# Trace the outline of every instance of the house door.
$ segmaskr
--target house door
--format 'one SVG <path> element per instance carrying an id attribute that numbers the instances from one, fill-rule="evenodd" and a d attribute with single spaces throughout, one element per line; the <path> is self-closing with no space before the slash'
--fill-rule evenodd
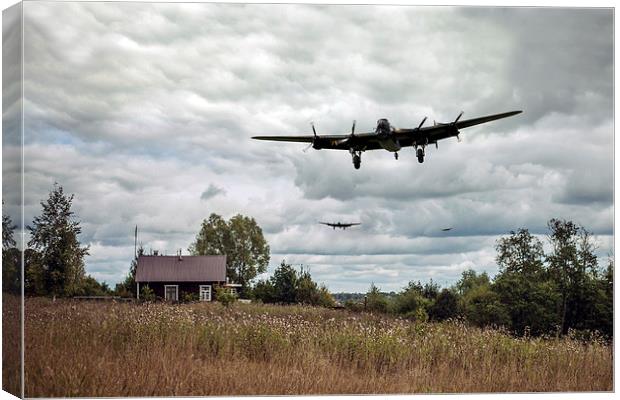
<path id="1" fill-rule="evenodd" d="M 168 301 L 178 301 L 178 286 L 176 285 L 165 285 L 165 300 Z"/>
<path id="2" fill-rule="evenodd" d="M 211 301 L 211 285 L 200 285 L 200 301 Z"/>

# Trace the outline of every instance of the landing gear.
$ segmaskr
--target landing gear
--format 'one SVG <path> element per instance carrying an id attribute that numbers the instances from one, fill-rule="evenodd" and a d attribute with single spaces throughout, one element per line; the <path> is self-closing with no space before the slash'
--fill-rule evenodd
<path id="1" fill-rule="evenodd" d="M 423 148 L 418 148 L 416 154 L 417 152 L 417 158 L 419 163 L 423 163 L 424 161 L 424 159 L 425 153 Z"/>
<path id="2" fill-rule="evenodd" d="M 351 152 L 353 164 L 355 169 L 360 169 L 361 165 L 361 151 L 356 151 L 352 149 L 350 149 L 350 154 Z"/>
<path id="3" fill-rule="evenodd" d="M 396 153 L 395 151 L 394 156 L 397 161 L 399 156 L 397 152 Z"/>

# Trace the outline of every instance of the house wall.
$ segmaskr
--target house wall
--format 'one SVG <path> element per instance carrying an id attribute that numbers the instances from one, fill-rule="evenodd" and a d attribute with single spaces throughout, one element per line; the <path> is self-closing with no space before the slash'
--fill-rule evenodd
<path id="1" fill-rule="evenodd" d="M 193 293 L 199 296 L 199 289 L 200 285 L 211 285 L 212 294 L 211 295 L 212 300 L 215 300 L 215 285 L 224 285 L 224 282 L 208 282 L 140 282 L 141 291 L 144 286 L 148 285 L 154 292 L 157 297 L 163 299 L 165 298 L 165 285 L 178 285 L 178 290 L 179 300 L 182 300 L 184 291 L 186 293 Z"/>

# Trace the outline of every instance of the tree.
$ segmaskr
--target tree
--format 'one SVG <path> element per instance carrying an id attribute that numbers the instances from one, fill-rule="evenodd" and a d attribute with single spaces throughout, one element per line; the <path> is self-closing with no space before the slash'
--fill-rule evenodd
<path id="1" fill-rule="evenodd" d="M 262 301 L 264 303 L 272 303 L 276 301 L 276 296 L 275 289 L 273 285 L 270 280 L 259 280 L 255 285 L 251 293 L 253 299 Z"/>
<path id="2" fill-rule="evenodd" d="M 46 285 L 46 271 L 43 267 L 40 254 L 34 249 L 27 248 L 24 252 L 24 290 L 27 295 L 44 296 L 48 294 L 48 291 Z"/>
<path id="3" fill-rule="evenodd" d="M 41 215 L 34 218 L 32 227 L 28 227 L 31 237 L 28 246 L 38 251 L 43 269 L 46 288 L 51 295 L 68 296 L 78 292 L 85 275 L 84 258 L 88 253 L 89 246 L 81 247 L 78 237 L 81 232 L 80 222 L 75 220 L 74 213 L 71 208 L 74 195 L 65 195 L 62 186 L 55 184 L 47 200 L 41 203 L 43 210 Z"/>
<path id="4" fill-rule="evenodd" d="M 550 231 L 549 240 L 553 250 L 547 257 L 550 279 L 557 284 L 561 299 L 559 310 L 561 331 L 565 334 L 569 328 L 584 329 L 589 329 L 593 322 L 591 318 L 596 300 L 597 292 L 595 287 L 598 274 L 598 265 L 594 250 L 591 233 L 584 228 L 569 221 L 553 219 L 548 222 L 548 227 Z"/>
<path id="5" fill-rule="evenodd" d="M 261 280 L 257 282 L 252 290 L 252 297 L 265 303 L 298 303 L 316 306 L 333 307 L 335 302 L 332 296 L 324 285 L 318 285 L 312 278 L 308 270 L 301 269 L 299 273 L 290 265 L 283 260 L 281 264 L 276 269 L 272 277 L 268 280 Z"/>
<path id="6" fill-rule="evenodd" d="M 190 245 L 189 252 L 194 255 L 227 255 L 227 276 L 233 281 L 242 285 L 242 292 L 246 291 L 251 280 L 261 273 L 265 272 L 270 258 L 270 251 L 261 229 L 253 218 L 237 215 L 226 221 L 219 215 L 212 213 L 209 218 L 204 220 L 194 243 Z"/>
<path id="7" fill-rule="evenodd" d="M 366 295 L 366 309 L 369 311 L 382 312 L 386 312 L 388 307 L 388 303 L 386 297 L 380 292 L 379 288 L 372 283 Z"/>
<path id="8" fill-rule="evenodd" d="M 428 294 L 434 298 L 437 288 L 437 286 L 432 283 L 423 287 L 420 283 L 409 282 L 408 286 L 401 292 L 396 295 L 391 303 L 391 308 L 393 312 L 404 315 L 408 317 L 415 317 L 423 311 L 426 313 L 426 309 L 431 302 L 423 295 Z"/>
<path id="9" fill-rule="evenodd" d="M 429 310 L 429 317 L 433 320 L 440 321 L 456 317 L 459 313 L 459 307 L 458 298 L 454 291 L 447 289 L 443 289 L 439 294 Z"/>
<path id="10" fill-rule="evenodd" d="M 422 291 L 422 295 L 426 298 L 430 300 L 434 300 L 438 297 L 439 293 L 439 285 L 433 281 L 431 277 L 430 282 L 429 282 L 425 284 Z"/>
<path id="11" fill-rule="evenodd" d="M 526 330 L 535 335 L 553 332 L 559 324 L 557 309 L 560 302 L 560 297 L 556 286 L 553 281 L 541 279 L 533 279 L 517 272 L 505 272 L 497 276 L 492 286 L 493 291 L 497 293 L 499 298 L 510 318 L 510 328 L 518 334 L 524 334 Z"/>
<path id="12" fill-rule="evenodd" d="M 318 301 L 317 305 L 324 307 L 334 307 L 336 303 L 333 297 L 326 286 L 322 283 L 319 287 L 318 292 Z"/>
<path id="13" fill-rule="evenodd" d="M 614 301 L 613 294 L 613 288 L 614 260 L 610 255 L 608 261 L 608 265 L 602 277 L 598 282 L 598 284 L 600 299 L 597 303 L 596 316 L 597 324 L 597 328 L 602 332 L 609 337 L 613 336 L 613 305 Z"/>
<path id="14" fill-rule="evenodd" d="M 499 239 L 496 246 L 497 254 L 496 261 L 502 273 L 517 273 L 531 278 L 544 271 L 544 254 L 542 242 L 538 239 L 529 233 L 528 229 L 519 229 L 517 232 L 511 231 L 509 237 Z"/>
<path id="15" fill-rule="evenodd" d="M 94 278 L 88 274 L 82 281 L 82 282 L 75 294 L 75 295 L 90 296 L 104 296 L 108 295 L 112 292 L 106 282 L 100 283 Z"/>
<path id="16" fill-rule="evenodd" d="M 478 274 L 472 269 L 463 271 L 461 279 L 455 284 L 454 288 L 460 296 L 460 302 L 459 307 L 463 312 L 468 321 L 479 326 L 496 325 L 508 325 L 510 320 L 508 314 L 497 293 L 492 290 L 490 278 L 485 272 Z"/>
<path id="17" fill-rule="evenodd" d="M 137 288 L 135 278 L 138 261 L 138 257 L 144 255 L 145 251 L 141 243 L 137 249 L 136 255 L 130 265 L 129 273 L 128 274 L 123 282 L 116 285 L 115 292 L 120 295 L 125 296 L 135 297 Z"/>
<path id="18" fill-rule="evenodd" d="M 529 233 L 528 229 L 520 229 L 516 232 L 512 231 L 509 237 L 500 238 L 496 244 L 497 255 L 496 260 L 500 270 L 493 283 L 492 288 L 499 296 L 502 303 L 510 316 L 511 329 L 522 335 L 527 330 L 533 334 L 540 334 L 553 331 L 559 322 L 557 316 L 557 309 L 559 300 L 557 286 L 548 279 L 544 265 L 544 253 L 541 241 Z"/>
<path id="19" fill-rule="evenodd" d="M 319 291 L 317 283 L 313 281 L 309 272 L 302 269 L 297 279 L 296 298 L 296 302 L 304 304 L 317 305 L 319 302 Z"/>
<path id="20" fill-rule="evenodd" d="M 3 291 L 19 295 L 21 286 L 21 253 L 16 246 L 16 242 L 14 238 L 14 231 L 17 226 L 12 223 L 11 217 L 3 213 L 2 218 L 2 275 Z"/>
<path id="21" fill-rule="evenodd" d="M 469 269 L 462 272 L 462 276 L 460 280 L 455 284 L 455 289 L 462 297 L 467 295 L 470 291 L 480 286 L 490 285 L 490 280 L 488 275 L 485 271 L 478 275 L 473 269 Z"/>
<path id="22" fill-rule="evenodd" d="M 496 326 L 505 326 L 509 324 L 510 320 L 509 316 L 497 293 L 490 289 L 490 285 L 479 285 L 468 292 L 466 297 L 465 306 L 465 313 L 467 320 L 474 324 L 482 327 L 491 325 Z"/>
<path id="23" fill-rule="evenodd" d="M 17 226 L 13 224 L 13 223 L 9 215 L 3 213 L 2 218 L 2 246 L 3 250 L 8 250 L 6 249 L 12 248 L 16 246 L 16 242 L 14 238 L 14 231 Z M 2 203 L 4 206 L 4 201 Z"/>
<path id="24" fill-rule="evenodd" d="M 271 280 L 274 290 L 275 298 L 275 302 L 286 303 L 295 303 L 297 296 L 297 287 L 298 281 L 297 272 L 288 264 L 283 260 L 279 267 L 275 270 Z"/>

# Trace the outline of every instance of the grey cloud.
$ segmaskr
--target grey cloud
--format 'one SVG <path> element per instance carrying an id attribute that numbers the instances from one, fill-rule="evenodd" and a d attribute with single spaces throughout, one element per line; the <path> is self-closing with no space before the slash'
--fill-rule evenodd
<path id="1" fill-rule="evenodd" d="M 332 290 L 366 290 L 371 280 L 396 290 L 410 279 L 456 280 L 465 267 L 493 270 L 494 239 L 522 226 L 542 235 L 549 217 L 573 219 L 600 235 L 613 234 L 612 171 L 613 160 L 612 13 L 607 10 L 580 10 L 367 6 L 108 3 L 62 3 L 26 2 L 25 116 L 27 125 L 25 213 L 28 221 L 40 212 L 40 204 L 56 180 L 75 196 L 75 210 L 84 227 L 82 240 L 96 250 L 87 262 L 87 270 L 105 280 L 122 279 L 132 255 L 133 226 L 138 225 L 142 242 L 161 251 L 187 247 L 211 211 L 227 218 L 239 212 L 257 218 L 273 249 L 272 264 L 282 257 L 310 265 Z M 301 151 L 304 145 L 251 141 L 253 135 L 311 134 L 309 122 L 315 121 L 319 134 L 350 132 L 351 120 L 356 119 L 358 132 L 373 130 L 376 119 L 385 116 L 398 127 L 416 126 L 425 115 L 438 121 L 451 121 L 462 108 L 466 118 L 519 108 L 526 111 L 519 116 L 462 131 L 463 143 L 447 140 L 428 150 L 427 162 L 418 164 L 410 148 L 403 150 L 399 161 L 382 151 L 364 153 L 362 170 L 354 171 L 347 152 Z M 361 220 L 360 229 L 334 232 L 316 223 L 323 219 Z"/>
<path id="2" fill-rule="evenodd" d="M 223 189 L 212 184 L 210 184 L 208 188 L 200 196 L 201 200 L 207 200 L 220 194 L 224 194 L 226 191 Z"/>

